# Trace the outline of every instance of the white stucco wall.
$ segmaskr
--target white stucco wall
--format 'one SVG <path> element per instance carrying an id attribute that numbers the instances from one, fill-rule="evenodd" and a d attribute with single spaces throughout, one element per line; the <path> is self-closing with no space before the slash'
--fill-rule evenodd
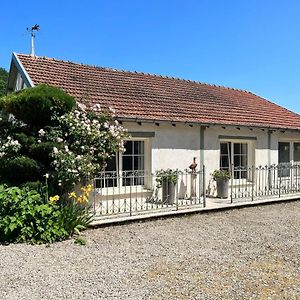
<path id="1" fill-rule="evenodd" d="M 200 130 L 199 126 L 194 127 L 190 127 L 187 125 L 183 125 L 179 124 L 174 127 L 170 124 L 160 124 L 160 126 L 156 126 L 155 124 L 151 124 L 143 123 L 142 125 L 127 122 L 122 125 L 129 130 L 127 131 L 142 132 L 154 132 L 156 136 L 150 138 L 151 154 L 151 173 L 161 169 L 167 169 L 167 168 L 183 170 L 187 169 L 192 162 L 194 157 L 196 157 L 198 162 L 200 157 Z"/>
<path id="2" fill-rule="evenodd" d="M 196 125 L 192 127 L 185 124 L 177 124 L 175 128 L 169 123 L 160 123 L 160 126 L 150 123 L 143 123 L 139 125 L 135 122 L 127 122 L 122 124 L 128 131 L 139 132 L 155 132 L 155 137 L 149 138 L 148 161 L 148 171 L 155 172 L 156 170 L 169 168 L 183 170 L 187 169 L 192 162 L 194 156 L 197 158 L 198 170 L 200 165 L 200 126 Z M 223 128 L 220 126 L 211 126 L 205 129 L 204 134 L 204 140 L 203 163 L 206 169 L 206 181 L 207 185 L 212 185 L 211 174 L 214 170 L 219 169 L 220 161 L 220 136 L 235 137 L 241 137 L 241 141 L 249 141 L 249 148 L 250 164 L 257 166 L 264 166 L 269 164 L 278 164 L 278 141 L 296 141 L 300 142 L 300 133 L 289 131 L 282 132 L 278 131 L 271 133 L 270 144 L 270 149 L 268 149 L 268 130 L 255 129 L 230 127 Z"/>

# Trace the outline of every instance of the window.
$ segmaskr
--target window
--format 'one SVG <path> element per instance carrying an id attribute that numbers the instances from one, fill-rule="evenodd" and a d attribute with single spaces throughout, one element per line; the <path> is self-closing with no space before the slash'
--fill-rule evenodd
<path id="1" fill-rule="evenodd" d="M 125 153 L 118 153 L 108 161 L 105 170 L 104 174 L 100 178 L 96 180 L 96 188 L 105 187 L 122 187 L 137 185 L 144 185 L 145 181 L 144 173 L 145 173 L 145 140 L 130 140 L 125 143 Z"/>
<path id="2" fill-rule="evenodd" d="M 282 167 L 278 170 L 278 176 L 283 177 L 288 177 L 292 174 L 290 174 L 291 169 L 290 167 L 293 163 L 295 164 L 299 164 L 300 162 L 300 142 L 279 142 L 278 145 L 278 165 Z"/>
<path id="3" fill-rule="evenodd" d="M 294 145 L 294 156 L 293 161 L 296 163 L 300 163 L 300 142 L 295 142 Z"/>
<path id="4" fill-rule="evenodd" d="M 226 170 L 231 172 L 231 168 L 232 164 L 234 168 L 234 179 L 247 179 L 247 172 L 249 155 L 248 152 L 248 142 L 220 142 L 220 170 Z"/>
<path id="5" fill-rule="evenodd" d="M 122 166 L 121 170 L 123 171 L 123 186 L 140 185 L 144 184 L 144 177 L 143 175 L 145 170 L 144 167 L 144 141 L 127 141 L 125 145 L 125 151 L 122 155 Z"/>
<path id="6" fill-rule="evenodd" d="M 21 75 L 20 76 L 20 72 L 19 74 L 18 72 L 15 84 L 15 88 L 14 91 L 18 91 L 22 89 L 23 87 L 24 89 L 24 82 Z"/>
<path id="7" fill-rule="evenodd" d="M 281 165 L 285 164 L 290 163 L 290 143 L 288 142 L 279 142 L 278 147 L 278 163 Z"/>

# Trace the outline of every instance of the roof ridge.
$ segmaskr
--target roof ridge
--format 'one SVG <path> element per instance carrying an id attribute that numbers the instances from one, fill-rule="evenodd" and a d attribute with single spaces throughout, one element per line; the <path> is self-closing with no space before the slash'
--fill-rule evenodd
<path id="1" fill-rule="evenodd" d="M 180 81 L 187 82 L 214 87 L 243 92 L 255 95 L 255 94 L 250 91 L 244 89 L 240 89 L 231 87 L 209 83 L 197 81 L 196 80 L 186 79 L 183 78 L 170 76 L 151 73 L 139 71 L 133 71 L 121 69 L 117 69 L 110 67 L 106 67 L 100 66 L 81 63 L 76 62 L 67 60 L 52 58 L 45 56 L 34 56 L 34 57 L 28 54 L 16 53 L 18 55 L 26 56 L 30 58 L 47 59 L 47 60 L 60 62 L 69 63 L 81 66 L 91 67 L 104 70 L 118 72 L 143 75 L 168 79 L 178 80 Z"/>

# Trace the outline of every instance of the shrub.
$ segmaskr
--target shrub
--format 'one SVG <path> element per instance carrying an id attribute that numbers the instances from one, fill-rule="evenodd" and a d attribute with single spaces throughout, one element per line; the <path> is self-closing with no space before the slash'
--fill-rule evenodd
<path id="1" fill-rule="evenodd" d="M 26 156 L 19 156 L 14 158 L 5 160 L 1 160 L 0 167 L 0 174 L 2 180 L 10 185 L 19 185 L 24 183 L 28 181 L 30 182 L 38 180 L 42 175 L 41 165 L 33 159 Z"/>
<path id="2" fill-rule="evenodd" d="M 68 199 L 61 201 L 58 195 L 50 197 L 49 202 L 43 191 L 46 187 L 42 188 L 40 193 L 34 190 L 28 188 L 8 187 L 0 184 L 0 242 L 18 242 L 41 243 L 51 243 L 65 239 L 85 229 L 91 221 L 91 216 L 87 208 L 83 203 L 79 203 L 72 199 Z M 83 195 L 87 195 L 87 190 Z"/>
<path id="3" fill-rule="evenodd" d="M 123 140 L 128 134 L 118 122 L 113 120 L 110 116 L 98 115 L 95 113 L 87 113 L 79 108 L 59 117 L 54 117 L 57 126 L 54 128 L 44 128 L 39 131 L 40 138 L 42 142 L 51 142 L 56 144 L 51 153 L 52 161 L 51 166 L 53 170 L 52 174 L 55 181 L 60 182 L 62 187 L 59 191 L 63 193 L 72 190 L 76 184 L 85 180 L 91 180 L 103 170 L 104 162 L 118 151 L 124 151 Z"/>
<path id="4" fill-rule="evenodd" d="M 24 152 L 27 153 L 28 151 L 28 150 L 32 144 L 36 143 L 36 139 L 31 135 L 26 134 L 23 132 L 18 132 L 14 134 L 16 141 L 17 139 L 22 146 L 22 147 L 20 152 Z M 20 131 L 19 128 L 18 131 Z"/>
<path id="5" fill-rule="evenodd" d="M 51 142 L 40 142 L 42 143 L 38 143 L 32 144 L 29 148 L 29 153 L 33 159 L 35 159 L 41 162 L 45 165 L 50 166 L 52 159 L 50 156 L 50 155 L 52 152 L 55 145 L 55 143 Z"/>
<path id="6" fill-rule="evenodd" d="M 45 201 L 41 194 L 33 190 L 29 190 L 25 188 L 21 189 L 16 187 L 8 188 L 4 186 L 0 186 L 0 242 L 19 242 L 42 243 L 51 243 L 62 239 L 68 236 L 66 230 L 60 226 L 60 217 L 61 213 L 58 206 L 52 205 L 46 202 Z"/>
<path id="7" fill-rule="evenodd" d="M 66 203 L 61 206 L 60 223 L 62 228 L 67 232 L 68 236 L 72 236 L 74 234 L 78 234 L 83 230 L 87 228 L 92 219 L 92 215 L 88 214 L 88 209 L 85 205 L 79 204 L 74 201 L 67 201 Z"/>
<path id="8" fill-rule="evenodd" d="M 42 182 L 38 181 L 33 181 L 35 182 L 27 182 L 21 185 L 22 188 L 28 188 L 30 190 L 34 190 L 40 193 L 42 193 L 44 190 L 45 189 Z"/>
<path id="9" fill-rule="evenodd" d="M 45 85 L 40 85 L 33 88 L 24 89 L 18 92 L 9 94 L 1 99 L 1 106 L 7 113 L 11 113 L 18 119 L 29 125 L 42 127 L 51 123 L 51 118 L 53 114 L 62 115 L 70 111 L 74 107 L 76 103 L 73 97 L 69 95 L 62 90 L 57 88 Z"/>

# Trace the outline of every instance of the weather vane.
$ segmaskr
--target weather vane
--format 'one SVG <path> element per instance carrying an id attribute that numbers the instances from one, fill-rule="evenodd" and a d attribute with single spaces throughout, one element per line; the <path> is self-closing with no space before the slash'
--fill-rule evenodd
<path id="1" fill-rule="evenodd" d="M 35 26 L 25 28 L 27 29 L 27 30 L 31 35 L 31 54 L 29 55 L 34 56 L 35 56 L 35 32 L 40 30 L 40 26 L 37 24 L 33 25 Z"/>

